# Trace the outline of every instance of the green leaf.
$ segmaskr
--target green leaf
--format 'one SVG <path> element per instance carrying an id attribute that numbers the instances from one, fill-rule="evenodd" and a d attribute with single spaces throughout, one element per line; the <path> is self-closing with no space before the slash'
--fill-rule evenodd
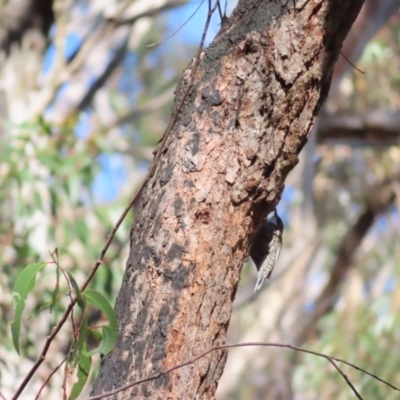
<path id="1" fill-rule="evenodd" d="M 74 371 L 78 368 L 78 382 L 80 373 L 82 375 L 83 383 L 82 383 L 76 387 L 75 391 L 79 396 L 79 394 L 87 379 L 88 378 L 84 378 L 86 368 L 85 367 L 88 356 L 89 356 L 86 342 L 88 334 L 88 325 L 87 316 L 84 316 L 81 323 L 79 327 L 79 335 L 77 339 L 75 338 L 70 347 L 67 361 L 65 371 L 67 377 L 71 377 Z M 90 359 L 88 363 L 91 363 Z M 90 365 L 89 368 L 90 371 Z"/>
<path id="2" fill-rule="evenodd" d="M 91 357 L 87 353 L 88 349 L 86 344 L 85 344 L 79 360 L 77 376 L 78 380 L 74 385 L 71 391 L 70 395 L 69 400 L 74 400 L 78 398 L 84 387 L 88 379 L 91 367 Z"/>
<path id="3" fill-rule="evenodd" d="M 78 339 L 74 347 L 72 354 L 70 358 L 70 362 L 74 368 L 75 368 L 78 363 L 80 362 L 80 360 L 84 346 L 86 346 L 87 339 L 88 333 L 88 325 L 87 316 L 84 316 L 84 317 L 81 324 L 79 328 L 79 334 Z"/>
<path id="4" fill-rule="evenodd" d="M 101 341 L 102 337 L 102 332 L 100 332 L 99 333 L 98 328 L 88 328 L 88 333 L 92 335 L 96 340 Z"/>
<path id="5" fill-rule="evenodd" d="M 75 279 L 72 274 L 68 271 L 67 270 L 67 274 L 73 289 L 74 289 L 77 299 L 78 306 L 81 308 L 82 312 L 84 312 L 86 307 L 86 302 L 83 297 L 79 287 Z"/>
<path id="6" fill-rule="evenodd" d="M 110 328 L 112 327 L 109 326 L 101 326 L 100 328 L 102 331 L 102 335 L 101 342 L 99 347 L 91 351 L 86 353 L 87 355 L 91 356 L 95 354 L 107 354 L 113 350 L 115 345 L 116 337 L 116 331 Z"/>
<path id="7" fill-rule="evenodd" d="M 29 293 L 32 291 L 35 285 L 36 275 L 47 264 L 43 263 L 35 263 L 27 265 L 21 272 L 18 276 L 15 283 L 13 291 L 13 303 L 15 311 L 15 316 L 14 320 L 11 324 L 12 339 L 15 348 L 19 355 L 19 340 L 21 320 L 23 311 L 25 306 L 25 302 Z"/>
<path id="8" fill-rule="evenodd" d="M 54 289 L 52 293 L 52 298 L 51 302 L 50 313 L 52 313 L 53 309 L 53 307 L 56 303 L 56 301 L 58 297 L 60 289 L 60 277 L 61 271 L 58 265 L 56 265 L 56 284 Z M 58 258 L 58 250 L 56 247 L 55 253 L 57 258 Z"/>
<path id="9" fill-rule="evenodd" d="M 107 317 L 109 322 L 109 326 L 113 329 L 117 330 L 117 320 L 115 315 L 114 310 L 107 299 L 100 292 L 90 289 L 86 289 L 83 293 L 89 303 L 104 312 Z"/>
<path id="10" fill-rule="evenodd" d="M 97 308 L 104 312 L 107 317 L 109 322 L 109 326 L 102 326 L 103 336 L 99 348 L 89 353 L 90 354 L 100 353 L 106 354 L 110 352 L 114 347 L 116 341 L 117 331 L 117 320 L 113 309 L 108 301 L 102 294 L 98 292 L 93 290 L 87 289 L 83 293 L 88 302 Z"/>

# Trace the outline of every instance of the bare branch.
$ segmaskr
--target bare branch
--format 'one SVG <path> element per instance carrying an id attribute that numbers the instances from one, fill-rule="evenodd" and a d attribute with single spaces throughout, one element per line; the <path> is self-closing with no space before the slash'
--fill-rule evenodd
<path id="1" fill-rule="evenodd" d="M 400 125 L 400 113 L 396 112 L 374 111 L 358 114 L 326 114 L 322 113 L 319 117 L 319 127 L 317 140 L 319 144 L 335 145 L 336 144 L 348 144 L 356 146 L 393 146 L 398 144 L 400 137 L 399 127 Z"/>
<path id="2" fill-rule="evenodd" d="M 92 396 L 86 399 L 89 400 L 99 400 L 104 398 L 121 392 L 148 381 L 154 380 L 175 370 L 192 364 L 209 354 L 215 351 L 241 347 L 252 347 L 256 346 L 261 347 L 266 347 L 285 348 L 327 359 L 335 368 L 350 387 L 359 400 L 362 398 L 348 378 L 346 374 L 339 368 L 335 362 L 343 363 L 351 367 L 372 377 L 380 382 L 385 384 L 394 390 L 400 391 L 400 389 L 390 383 L 367 371 L 357 366 L 342 359 L 314 351 L 305 349 L 287 344 L 271 343 L 264 343 L 250 342 L 248 343 L 242 343 L 236 344 L 215 346 L 188 360 L 165 370 L 142 379 L 138 380 L 112 391 L 99 395 Z"/>
<path id="3" fill-rule="evenodd" d="M 33 115 L 41 115 L 49 104 L 54 100 L 59 88 L 74 76 L 84 65 L 88 57 L 99 44 L 107 37 L 119 31 L 123 45 L 117 45 L 112 61 L 107 63 L 107 66 L 96 82 L 83 97 L 76 109 L 80 110 L 87 106 L 100 86 L 107 80 L 125 53 L 131 29 L 132 24 L 142 18 L 154 16 L 162 12 L 187 3 L 183 0 L 168 2 L 160 6 L 146 10 L 129 18 L 125 18 L 124 16 L 132 2 L 128 1 L 121 5 L 118 11 L 111 17 L 105 18 L 93 32 L 89 34 L 74 56 L 69 63 L 62 68 L 54 66 L 50 74 L 51 78 L 38 95 L 37 100 L 32 112 Z"/>
<path id="4" fill-rule="evenodd" d="M 95 80 L 79 103 L 76 108 L 77 110 L 82 111 L 86 109 L 91 103 L 95 95 L 100 88 L 102 88 L 113 72 L 122 61 L 126 53 L 128 45 L 129 40 L 129 36 L 126 36 L 119 47 L 114 52 L 112 59 L 108 64 L 101 75 Z"/>
<path id="5" fill-rule="evenodd" d="M 38 400 L 43 390 L 49 382 L 53 376 L 63 364 L 64 364 L 68 357 L 68 355 L 63 358 L 63 359 L 53 370 L 46 379 L 41 386 L 35 398 L 35 400 Z"/>

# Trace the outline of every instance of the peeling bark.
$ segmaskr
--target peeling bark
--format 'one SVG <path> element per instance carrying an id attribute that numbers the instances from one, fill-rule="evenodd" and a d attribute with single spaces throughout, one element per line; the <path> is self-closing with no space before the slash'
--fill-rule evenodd
<path id="1" fill-rule="evenodd" d="M 187 97 L 177 123 L 167 141 L 155 172 L 142 193 L 131 235 L 131 250 L 121 290 L 117 299 L 116 310 L 119 321 L 119 335 L 115 351 L 104 358 L 93 394 L 100 394 L 184 361 L 212 346 L 224 343 L 243 262 L 247 255 L 251 236 L 260 222 L 279 200 L 287 174 L 295 165 L 314 123 L 316 115 L 328 92 L 333 69 L 343 41 L 362 4 L 363 0 L 305 1 L 248 1 L 242 1 L 210 47 L 202 54 L 194 85 Z M 220 351 L 209 355 L 194 364 L 121 393 L 113 398 L 198 399 L 213 399 L 226 359 L 226 352 Z M 175 105 L 180 103 L 193 63 L 185 73 L 177 89 Z"/>

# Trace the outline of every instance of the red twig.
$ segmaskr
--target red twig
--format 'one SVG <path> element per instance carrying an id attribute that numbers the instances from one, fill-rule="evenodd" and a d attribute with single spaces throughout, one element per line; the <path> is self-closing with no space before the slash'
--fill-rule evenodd
<path id="1" fill-rule="evenodd" d="M 49 375 L 45 381 L 40 388 L 35 398 L 35 400 L 38 400 L 42 391 L 44 388 L 48 383 L 53 376 L 57 371 L 63 364 L 67 359 L 68 355 L 64 357 L 64 358 L 53 370 Z"/>

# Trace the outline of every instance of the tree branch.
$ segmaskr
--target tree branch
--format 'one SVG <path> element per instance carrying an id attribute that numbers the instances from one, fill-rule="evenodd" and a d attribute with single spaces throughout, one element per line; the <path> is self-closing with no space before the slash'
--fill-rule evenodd
<path id="1" fill-rule="evenodd" d="M 329 279 L 321 293 L 315 301 L 315 307 L 312 313 L 307 317 L 302 316 L 295 326 L 298 333 L 294 335 L 294 342 L 297 344 L 303 344 L 315 329 L 318 322 L 322 317 L 332 310 L 336 296 L 340 286 L 347 275 L 349 270 L 353 265 L 353 260 L 357 250 L 372 226 L 376 216 L 384 212 L 393 202 L 396 196 L 394 187 L 394 183 L 399 181 L 400 177 L 398 176 L 376 187 L 371 190 L 371 196 L 364 211 L 350 230 L 344 237 L 337 251 L 336 259 L 332 267 Z"/>
<path id="2" fill-rule="evenodd" d="M 271 343 L 260 343 L 254 342 L 252 343 L 244 343 L 215 346 L 188 360 L 172 367 L 149 376 L 130 383 L 124 386 L 109 392 L 87 398 L 87 400 L 99 400 L 114 395 L 143 383 L 157 379 L 176 370 L 193 364 L 209 354 L 215 351 L 241 347 L 266 347 L 285 348 L 327 359 L 335 368 L 343 378 L 356 396 L 360 399 L 362 398 L 357 391 L 354 386 L 350 381 L 346 374 L 339 368 L 335 362 L 343 363 L 357 370 L 366 374 L 391 388 L 396 391 L 400 391 L 400 389 L 376 375 L 371 373 L 366 370 L 359 367 L 354 364 L 339 358 L 331 356 L 318 352 L 301 348 L 287 344 Z"/>
<path id="3" fill-rule="evenodd" d="M 371 111 L 361 114 L 330 114 L 322 113 L 319 118 L 318 144 L 334 145 L 339 144 L 347 144 L 355 146 L 376 146 L 383 147 L 394 146 L 399 143 L 400 135 L 400 113 L 396 112 L 375 111 Z"/>

